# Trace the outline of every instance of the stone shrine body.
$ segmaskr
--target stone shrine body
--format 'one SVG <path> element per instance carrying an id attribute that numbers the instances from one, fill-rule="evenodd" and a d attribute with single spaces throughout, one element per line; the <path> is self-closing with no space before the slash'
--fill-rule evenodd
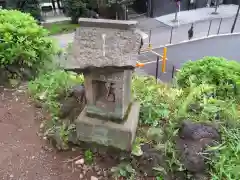
<path id="1" fill-rule="evenodd" d="M 118 69 L 112 68 L 107 68 L 103 69 L 98 69 L 88 74 L 85 74 L 85 84 L 87 103 L 86 107 L 87 115 L 98 118 L 113 121 L 120 123 L 125 120 L 126 115 L 127 117 L 127 112 L 131 105 L 131 90 L 129 90 L 131 86 L 131 82 L 132 72 L 131 70 Z"/>
<path id="2" fill-rule="evenodd" d="M 84 73 L 84 83 L 86 94 L 87 103 L 84 109 L 76 120 L 76 127 L 78 139 L 81 141 L 95 142 L 107 146 L 111 146 L 126 150 L 130 150 L 135 137 L 136 128 L 137 128 L 140 105 L 132 99 L 131 92 L 131 88 L 132 74 L 136 64 L 137 58 L 137 52 L 141 37 L 135 32 L 137 21 L 124 21 L 97 19 L 79 18 L 80 28 L 77 29 L 70 55 L 67 61 L 71 61 L 72 67 L 67 68 Z"/>

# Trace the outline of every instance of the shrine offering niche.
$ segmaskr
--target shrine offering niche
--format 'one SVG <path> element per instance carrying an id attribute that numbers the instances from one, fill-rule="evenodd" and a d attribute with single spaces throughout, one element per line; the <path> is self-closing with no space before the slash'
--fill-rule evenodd
<path id="1" fill-rule="evenodd" d="M 132 71 L 128 70 L 113 68 L 109 69 L 105 68 L 103 69 L 99 69 L 85 75 L 85 84 L 87 100 L 87 115 L 91 117 L 98 117 L 98 118 L 117 122 L 121 122 L 128 116 L 127 112 L 131 105 L 131 87 L 131 83 Z"/>

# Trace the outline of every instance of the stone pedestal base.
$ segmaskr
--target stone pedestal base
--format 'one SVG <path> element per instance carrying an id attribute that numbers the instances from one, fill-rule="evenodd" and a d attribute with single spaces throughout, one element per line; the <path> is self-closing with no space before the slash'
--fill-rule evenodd
<path id="1" fill-rule="evenodd" d="M 139 116 L 140 104 L 137 102 L 133 102 L 135 103 L 132 103 L 130 111 L 126 120 L 121 124 L 116 123 L 109 121 L 104 120 L 100 120 L 96 118 L 93 118 L 86 116 L 86 108 L 83 110 L 77 119 L 75 123 L 76 123 L 77 138 L 81 141 L 95 142 L 106 146 L 111 146 L 124 150 L 130 151 L 132 146 L 132 144 L 135 138 L 135 135 L 138 123 Z"/>

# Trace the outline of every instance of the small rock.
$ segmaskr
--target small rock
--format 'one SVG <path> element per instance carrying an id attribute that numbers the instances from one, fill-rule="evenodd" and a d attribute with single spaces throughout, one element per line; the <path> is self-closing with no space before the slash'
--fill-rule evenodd
<path id="1" fill-rule="evenodd" d="M 86 170 L 87 172 L 88 168 L 86 165 L 85 165 L 83 165 L 83 170 Z"/>
<path id="2" fill-rule="evenodd" d="M 71 94 L 75 97 L 79 99 L 79 100 L 82 99 L 85 94 L 85 89 L 83 85 L 77 85 L 73 87 L 70 91 Z"/>
<path id="3" fill-rule="evenodd" d="M 38 135 L 36 136 L 42 137 L 43 135 L 43 133 L 39 132 L 35 133 Z"/>
<path id="4" fill-rule="evenodd" d="M 59 118 L 63 119 L 71 115 L 71 114 L 75 108 L 79 107 L 79 103 L 77 99 L 74 97 L 69 97 L 66 99 L 62 100 L 61 105 L 59 112 Z"/>
<path id="5" fill-rule="evenodd" d="M 108 175 L 108 172 L 107 171 L 103 171 L 104 178 L 105 177 L 109 176 Z"/>
<path id="6" fill-rule="evenodd" d="M 94 176 L 91 176 L 91 180 L 98 180 L 98 178 Z"/>
<path id="7" fill-rule="evenodd" d="M 35 107 L 38 108 L 42 108 L 42 106 L 41 102 L 37 101 L 35 101 L 34 104 Z"/>
<path id="8" fill-rule="evenodd" d="M 79 179 L 83 179 L 83 174 L 80 174 L 79 177 Z"/>
<path id="9" fill-rule="evenodd" d="M 94 169 L 96 172 L 99 171 L 99 167 L 98 166 L 94 166 Z"/>
<path id="10" fill-rule="evenodd" d="M 96 173 L 98 176 L 101 175 L 101 171 L 97 171 L 97 173 Z"/>
<path id="11" fill-rule="evenodd" d="M 205 174 L 195 174 L 194 177 L 195 180 L 207 180 L 210 178 Z"/>
<path id="12" fill-rule="evenodd" d="M 75 152 L 76 150 L 76 148 L 72 148 L 72 151 Z"/>
<path id="13" fill-rule="evenodd" d="M 12 174 L 8 177 L 13 178 L 15 176 Z"/>
<path id="14" fill-rule="evenodd" d="M 80 159 L 76 161 L 75 162 L 76 165 L 84 164 L 84 159 L 82 159 L 84 158 Z"/>
<path id="15" fill-rule="evenodd" d="M 198 140 L 204 138 L 208 138 L 218 140 L 220 140 L 220 136 L 216 128 L 210 125 L 208 125 L 200 123 L 195 123 L 188 121 L 184 121 L 181 128 L 180 129 L 179 136 L 184 139 Z"/>
<path id="16" fill-rule="evenodd" d="M 47 137 L 45 136 L 42 138 L 45 140 L 47 140 Z"/>
<path id="17" fill-rule="evenodd" d="M 33 159 L 35 159 L 35 156 L 30 157 Z"/>
<path id="18" fill-rule="evenodd" d="M 44 125 L 43 121 L 40 125 L 40 129 L 43 129 L 44 127 Z"/>

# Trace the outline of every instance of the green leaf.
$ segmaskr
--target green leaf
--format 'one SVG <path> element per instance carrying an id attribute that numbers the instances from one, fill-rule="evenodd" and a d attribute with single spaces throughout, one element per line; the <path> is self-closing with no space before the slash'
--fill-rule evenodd
<path id="1" fill-rule="evenodd" d="M 121 169 L 119 170 L 120 176 L 127 177 L 127 172 L 123 169 Z"/>

